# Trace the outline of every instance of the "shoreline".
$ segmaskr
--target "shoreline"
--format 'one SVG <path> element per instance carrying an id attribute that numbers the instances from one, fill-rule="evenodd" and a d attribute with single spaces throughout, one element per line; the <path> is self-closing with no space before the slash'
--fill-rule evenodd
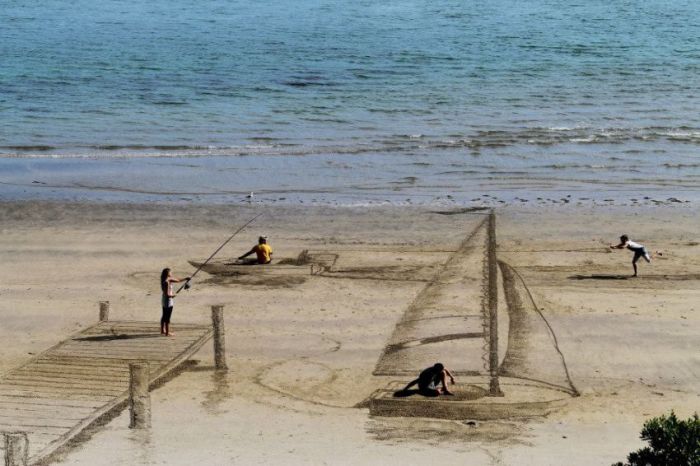
<path id="1" fill-rule="evenodd" d="M 605 205 L 611 203 L 633 205 L 700 202 L 698 164 L 689 163 L 672 167 L 643 155 L 632 161 L 596 154 L 581 154 L 574 157 L 543 153 L 538 156 L 511 154 L 470 154 L 455 151 L 442 154 L 412 155 L 390 153 L 363 155 L 326 154 L 307 157 L 285 156 L 211 156 L 195 158 L 46 159 L 0 158 L 0 198 L 6 200 L 41 200 L 139 203 L 158 202 L 185 204 L 222 204 L 256 202 L 285 205 L 438 205 L 466 207 L 483 204 L 494 206 L 530 204 L 558 204 Z"/>

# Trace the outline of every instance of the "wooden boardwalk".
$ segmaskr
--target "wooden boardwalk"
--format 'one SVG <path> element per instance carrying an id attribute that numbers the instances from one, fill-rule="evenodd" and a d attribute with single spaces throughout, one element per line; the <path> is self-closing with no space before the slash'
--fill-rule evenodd
<path id="1" fill-rule="evenodd" d="M 29 463 L 34 463 L 51 454 L 102 416 L 125 406 L 129 392 L 129 362 L 140 361 L 149 362 L 151 384 L 165 377 L 192 356 L 214 333 L 211 325 L 177 324 L 175 338 L 161 337 L 158 322 L 105 321 L 88 328 L 58 344 L 0 378 L 0 432 L 25 432 L 29 435 Z M 4 457 L 4 445 L 0 445 L 0 457 Z"/>

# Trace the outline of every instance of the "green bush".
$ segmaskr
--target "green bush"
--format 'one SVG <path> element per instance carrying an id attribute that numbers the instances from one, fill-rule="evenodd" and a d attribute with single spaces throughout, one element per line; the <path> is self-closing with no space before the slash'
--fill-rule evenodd
<path id="1" fill-rule="evenodd" d="M 697 413 L 687 420 L 679 420 L 673 411 L 667 416 L 663 416 L 646 421 L 641 432 L 641 439 L 649 443 L 649 446 L 631 453 L 627 457 L 627 463 L 619 462 L 612 466 L 700 466 L 700 420 Z"/>

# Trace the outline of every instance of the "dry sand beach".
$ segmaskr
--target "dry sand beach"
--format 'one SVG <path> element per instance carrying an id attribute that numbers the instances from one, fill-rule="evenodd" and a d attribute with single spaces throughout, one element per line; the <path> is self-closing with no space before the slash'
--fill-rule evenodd
<path id="1" fill-rule="evenodd" d="M 569 397 L 545 416 L 466 423 L 462 420 L 370 416 L 366 401 L 371 394 L 393 382 L 407 383 L 412 377 L 374 375 L 399 323 L 425 299 L 425 290 L 446 267 L 483 217 L 483 212 L 401 207 L 349 208 L 248 205 L 244 207 L 22 202 L 0 203 L 0 316 L 3 347 L 0 369 L 4 373 L 97 319 L 97 301 L 110 300 L 114 319 L 159 320 L 158 273 L 169 265 L 179 277 L 192 273 L 190 261 L 203 259 L 237 227 L 259 212 L 266 212 L 256 224 L 235 238 L 221 253 L 222 258 L 236 257 L 250 248 L 259 232 L 269 235 L 276 257 L 296 257 L 302 250 L 337 255 L 333 273 L 215 277 L 202 273 L 176 301 L 172 328 L 183 322 L 208 323 L 210 304 L 224 304 L 229 372 L 224 375 L 212 371 L 212 349 L 206 344 L 185 371 L 152 392 L 153 426 L 147 433 L 129 430 L 126 411 L 53 457 L 54 464 L 384 464 L 426 463 L 574 465 L 611 464 L 642 445 L 637 435 L 645 419 L 673 411 L 685 418 L 699 407 L 700 252 L 698 208 L 692 205 L 628 207 L 506 207 L 497 211 L 497 256 L 520 278 L 552 330 L 578 397 Z M 607 248 L 623 233 L 665 255 L 640 265 L 640 277 L 631 280 L 631 253 Z M 459 373 L 482 362 L 466 360 L 458 341 L 438 342 L 440 360 Z M 472 291 L 450 289 L 450 298 L 470 309 L 482 305 Z M 507 321 L 500 329 L 501 360 L 509 349 Z M 545 373 L 549 365 L 536 359 L 531 370 Z M 507 300 L 500 296 L 499 316 L 508 314 Z M 514 380 L 503 379 L 502 389 L 507 392 Z M 453 332 L 446 320 L 444 334 Z"/>

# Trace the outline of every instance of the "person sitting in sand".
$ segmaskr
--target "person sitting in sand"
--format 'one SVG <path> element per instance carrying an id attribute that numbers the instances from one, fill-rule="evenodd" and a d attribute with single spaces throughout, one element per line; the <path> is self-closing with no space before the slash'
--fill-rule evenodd
<path id="1" fill-rule="evenodd" d="M 622 235 L 620 238 L 620 243 L 617 245 L 610 245 L 610 249 L 622 249 L 626 248 L 635 253 L 634 254 L 632 261 L 633 268 L 634 272 L 633 277 L 637 277 L 638 273 L 636 262 L 643 257 L 647 263 L 651 263 L 651 259 L 650 255 L 646 249 L 644 245 L 631 241 L 627 235 Z M 662 253 L 657 252 L 658 256 Z"/>
<path id="2" fill-rule="evenodd" d="M 267 243 L 267 236 L 260 236 L 258 240 L 258 244 L 254 246 L 251 250 L 238 258 L 239 262 L 243 260 L 248 256 L 255 253 L 257 257 L 255 260 L 250 260 L 246 263 L 255 264 L 269 264 L 271 261 L 272 253 L 272 249 Z"/>
<path id="3" fill-rule="evenodd" d="M 407 392 L 413 386 L 417 384 L 418 386 L 418 393 L 427 397 L 438 397 L 441 393 L 445 395 L 452 395 L 454 394 L 447 389 L 446 378 L 449 377 L 453 386 L 455 382 L 454 378 L 448 369 L 441 363 L 436 363 L 436 364 L 422 371 L 418 378 L 409 383 L 401 392 Z M 438 384 L 442 384 L 442 389 L 438 388 Z"/>

